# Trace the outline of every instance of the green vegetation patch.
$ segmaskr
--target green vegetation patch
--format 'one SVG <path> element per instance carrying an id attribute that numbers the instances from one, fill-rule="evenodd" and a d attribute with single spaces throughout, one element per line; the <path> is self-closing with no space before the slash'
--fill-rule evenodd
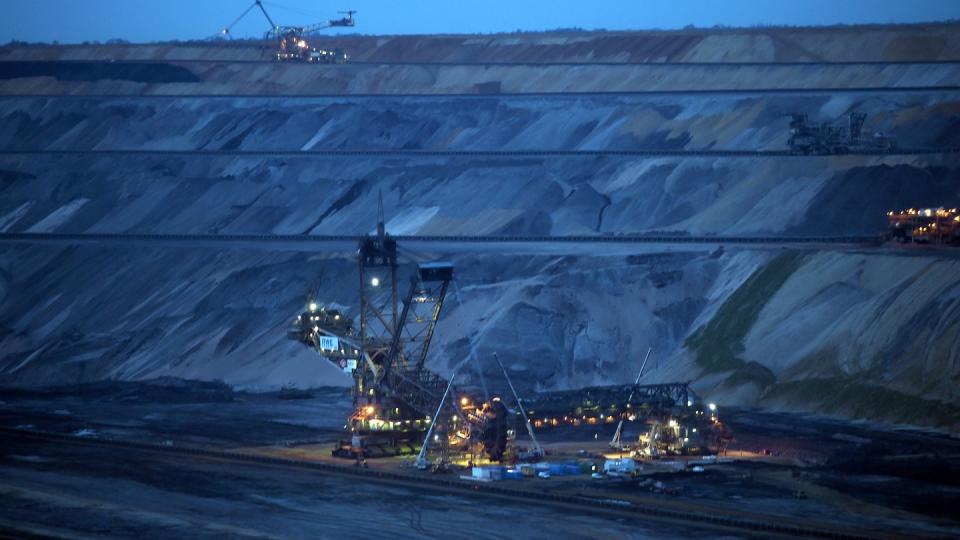
<path id="1" fill-rule="evenodd" d="M 960 424 L 960 407 L 954 404 L 907 394 L 886 388 L 862 383 L 851 377 L 832 377 L 777 383 L 768 388 L 760 401 L 776 401 L 812 404 L 822 412 L 860 418 L 880 419 L 891 422 L 933 425 L 939 427 L 954 428 Z"/>
<path id="2" fill-rule="evenodd" d="M 727 383 L 737 385 L 751 382 L 763 388 L 775 382 L 775 376 L 770 370 L 755 362 L 747 362 L 740 357 L 744 350 L 743 341 L 769 299 L 781 288 L 786 281 L 805 261 L 802 253 L 786 253 L 777 257 L 758 270 L 724 302 L 714 317 L 687 339 L 685 346 L 695 354 L 696 362 L 708 373 L 734 371 Z"/>
<path id="3" fill-rule="evenodd" d="M 765 388 L 776 382 L 776 375 L 768 368 L 757 362 L 750 361 L 735 369 L 731 375 L 726 379 L 725 384 L 730 387 L 735 387 L 747 384 L 754 384 L 760 388 Z"/>

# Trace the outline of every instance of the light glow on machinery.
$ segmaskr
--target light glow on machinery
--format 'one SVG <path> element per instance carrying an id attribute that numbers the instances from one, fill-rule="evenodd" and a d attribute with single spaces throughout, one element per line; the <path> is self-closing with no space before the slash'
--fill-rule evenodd
<path id="1" fill-rule="evenodd" d="M 957 208 L 949 208 L 939 207 L 918 209 L 914 208 L 898 211 L 888 211 L 886 215 L 889 223 L 889 238 L 899 243 L 936 244 L 942 245 L 949 244 L 960 244 L 960 215 Z"/>

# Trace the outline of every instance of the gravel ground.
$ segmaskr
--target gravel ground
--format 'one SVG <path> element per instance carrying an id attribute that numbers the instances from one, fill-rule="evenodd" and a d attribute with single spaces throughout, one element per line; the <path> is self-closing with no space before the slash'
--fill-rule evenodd
<path id="1" fill-rule="evenodd" d="M 37 532 L 78 535 L 177 537 L 260 536 L 325 538 L 361 536 L 375 530 L 398 537 L 515 537 L 519 530 L 531 538 L 612 536 L 636 538 L 713 535 L 671 525 L 643 524 L 567 514 L 538 506 L 520 507 L 452 496 L 426 495 L 413 490 L 352 482 L 336 477 L 221 463 L 206 459 L 132 454 L 110 449 L 12 439 L 5 441 L 0 452 L 0 527 L 16 525 Z M 704 473 L 653 473 L 633 482 L 569 480 L 537 484 L 544 490 L 638 501 L 650 500 L 692 508 L 701 505 L 811 520 L 949 536 L 960 532 L 960 524 L 950 512 L 960 500 L 960 471 L 949 464 L 949 456 L 960 454 L 960 442 L 945 434 L 746 409 L 722 412 L 736 437 L 728 454 L 770 452 L 769 458 L 708 467 Z M 299 399 L 281 399 L 281 393 L 257 394 L 231 391 L 223 385 L 166 381 L 147 383 L 100 383 L 60 389 L 5 390 L 0 408 L 0 426 L 31 428 L 92 437 L 105 436 L 153 442 L 166 441 L 230 448 L 298 444 L 321 448 L 336 438 L 349 405 L 349 392 L 343 389 L 316 389 L 298 394 Z M 579 439 L 586 445 L 609 437 L 608 430 L 560 430 L 540 433 L 547 446 Z M 671 494 L 651 493 L 652 481 L 663 482 Z M 637 429 L 627 426 L 627 438 Z"/>

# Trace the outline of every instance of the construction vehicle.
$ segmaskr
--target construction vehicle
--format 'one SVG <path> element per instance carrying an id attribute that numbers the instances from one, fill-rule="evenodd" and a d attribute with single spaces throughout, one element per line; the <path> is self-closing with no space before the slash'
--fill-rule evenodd
<path id="1" fill-rule="evenodd" d="M 258 7 L 270 25 L 270 29 L 265 33 L 264 38 L 276 42 L 276 48 L 275 57 L 277 61 L 289 61 L 330 64 L 342 64 L 347 62 L 349 58 L 345 51 L 341 49 L 328 49 L 313 47 L 310 42 L 312 35 L 323 29 L 334 27 L 354 27 L 353 15 L 357 12 L 353 10 L 342 12 L 344 17 L 310 25 L 300 26 L 278 25 L 268 13 L 261 0 L 256 0 L 230 24 L 221 31 L 221 35 L 231 39 L 231 29 L 250 12 Z"/>
<path id="2" fill-rule="evenodd" d="M 335 456 L 358 459 L 418 453 L 417 468 L 427 468 L 427 446 L 444 456 L 455 454 L 468 457 L 467 461 L 477 463 L 481 457 L 488 460 L 539 459 L 544 453 L 534 432 L 534 426 L 557 425 L 559 417 L 571 425 L 592 425 L 623 420 L 674 417 L 696 432 L 693 423 L 703 420 L 703 406 L 685 383 L 654 385 L 627 385 L 541 393 L 529 400 L 521 399 L 498 355 L 493 355 L 509 388 L 514 410 L 498 396 L 478 398 L 470 390 L 455 387 L 456 370 L 449 380 L 424 366 L 454 272 L 454 265 L 442 261 L 417 264 L 404 297 L 400 296 L 397 276 L 399 269 L 397 241 L 385 231 L 382 200 L 379 204 L 376 234 L 360 237 L 358 249 L 359 292 L 358 325 L 340 309 L 308 299 L 307 309 L 295 318 L 287 336 L 306 345 L 353 378 L 353 410 L 345 426 L 346 436 L 333 451 Z M 530 438 L 530 448 L 517 448 L 515 434 L 525 429 Z"/>
<path id="3" fill-rule="evenodd" d="M 787 144 L 791 152 L 799 154 L 817 154 L 821 155 L 846 154 L 853 151 L 864 152 L 887 152 L 892 150 L 894 146 L 893 141 L 883 133 L 875 133 L 871 139 L 863 136 L 863 128 L 866 118 L 865 113 L 850 113 L 842 119 L 831 122 L 811 123 L 806 114 L 790 114 L 790 135 Z"/>
<path id="4" fill-rule="evenodd" d="M 722 451 L 729 437 L 725 427 L 718 419 L 716 405 L 705 403 L 690 387 L 689 382 L 615 385 L 544 393 L 525 401 L 534 428 L 546 430 L 568 426 L 599 430 L 602 425 L 617 426 L 609 446 L 623 452 L 639 450 L 648 456 L 718 453 Z M 623 437 L 623 422 L 633 422 L 647 426 L 637 441 L 627 443 Z"/>
<path id="5" fill-rule="evenodd" d="M 889 211 L 887 215 L 889 226 L 889 238 L 900 243 L 947 244 L 960 244 L 960 215 L 957 208 L 946 209 L 941 207 L 921 209 L 911 208 L 900 211 Z"/>

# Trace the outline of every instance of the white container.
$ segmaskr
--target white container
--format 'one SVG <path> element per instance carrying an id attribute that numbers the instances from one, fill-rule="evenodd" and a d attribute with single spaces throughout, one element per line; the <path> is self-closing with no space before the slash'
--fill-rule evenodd
<path id="1" fill-rule="evenodd" d="M 604 473 L 611 475 L 627 475 L 632 474 L 637 470 L 637 466 L 635 460 L 631 458 L 620 458 L 616 459 L 609 459 L 604 462 Z"/>

